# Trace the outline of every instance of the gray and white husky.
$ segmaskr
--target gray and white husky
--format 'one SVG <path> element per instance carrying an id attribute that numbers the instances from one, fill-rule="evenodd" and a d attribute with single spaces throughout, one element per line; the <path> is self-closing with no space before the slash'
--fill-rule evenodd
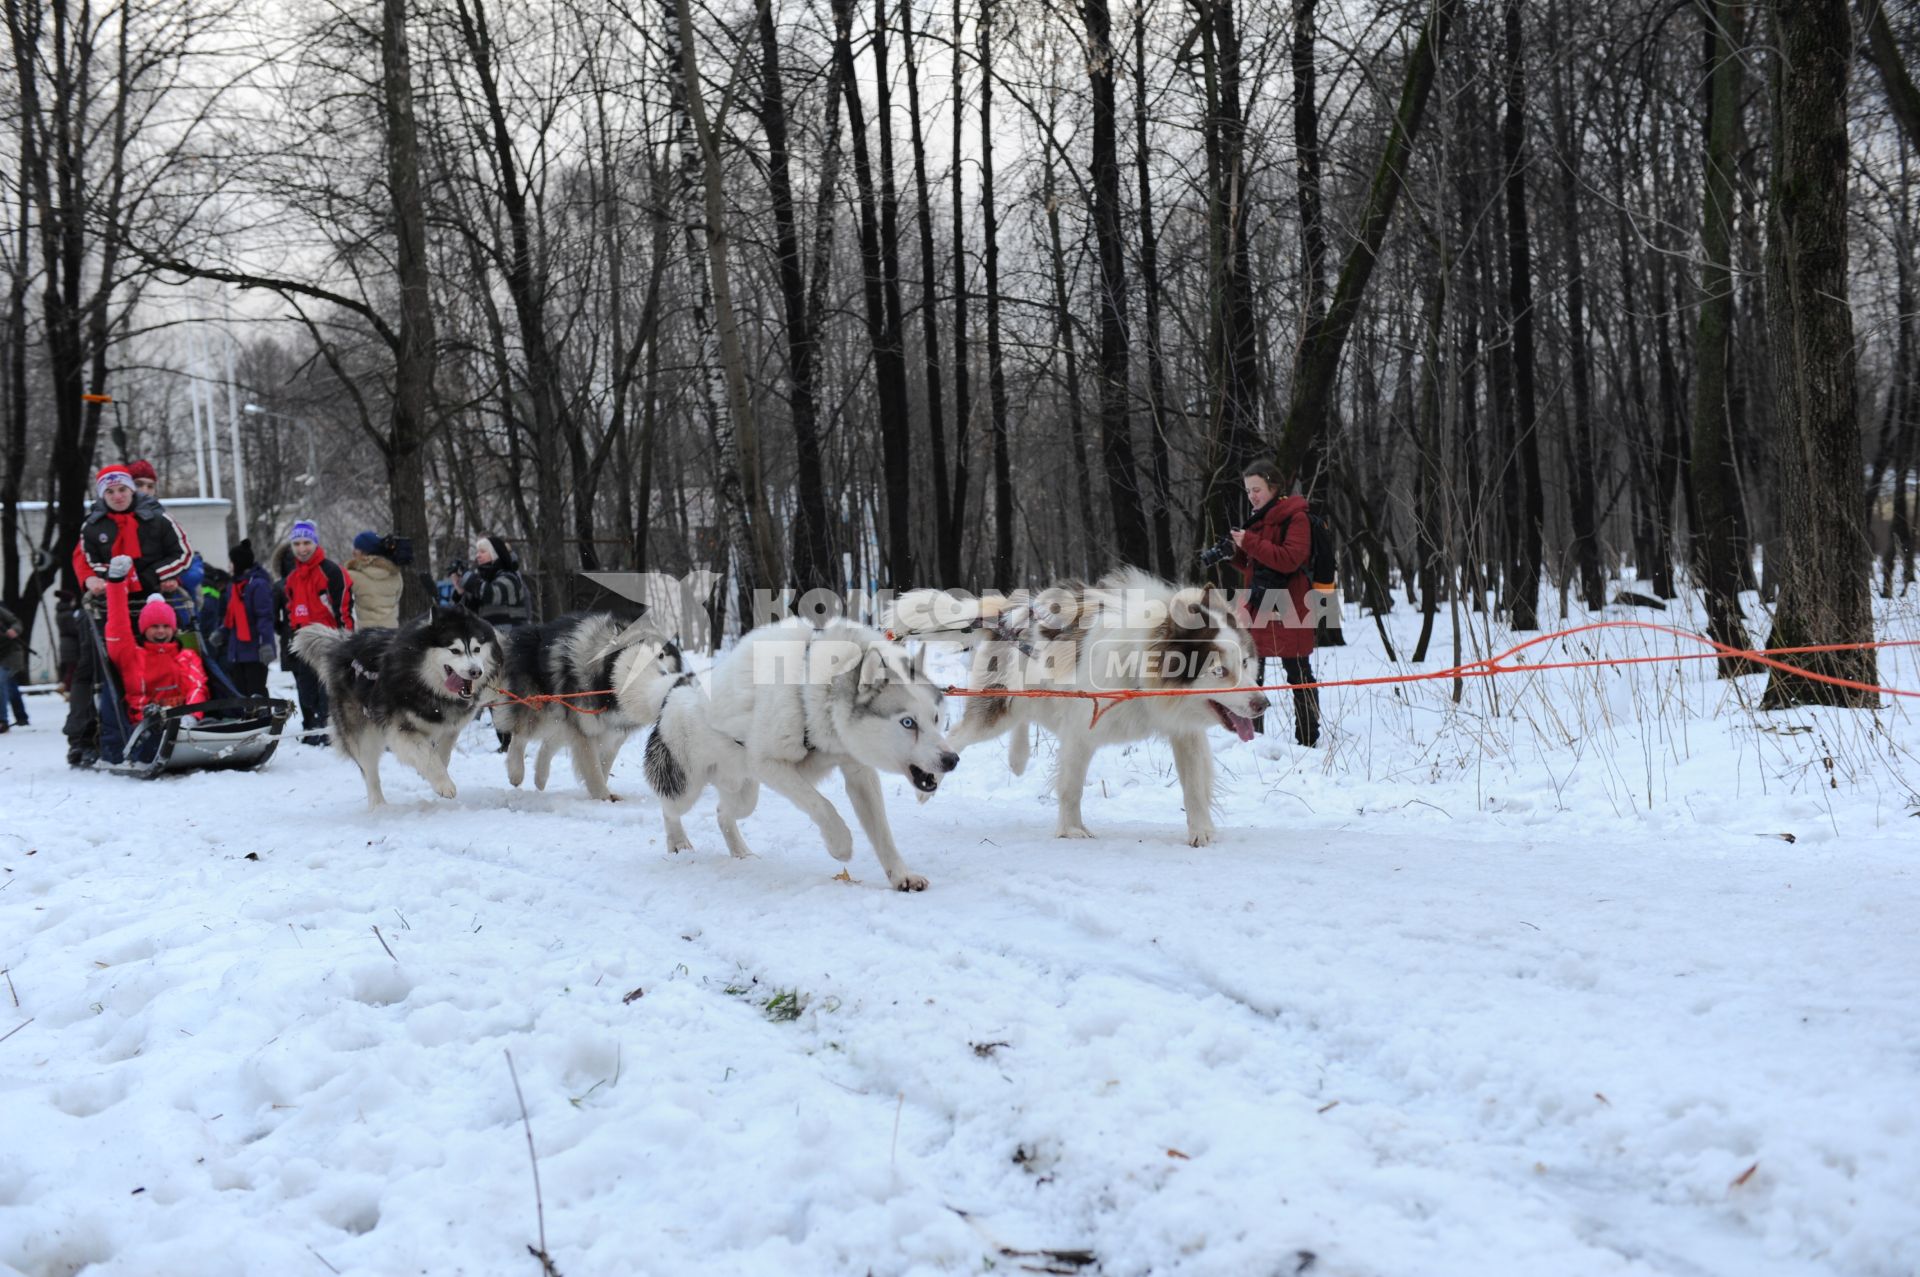
<path id="1" fill-rule="evenodd" d="M 292 641 L 294 654 L 317 670 L 327 686 L 332 742 L 358 765 L 366 785 L 369 807 L 384 803 L 378 768 L 382 754 L 389 750 L 428 780 L 439 797 L 454 798 L 457 792 L 447 768 L 460 732 L 475 719 L 502 664 L 502 650 L 492 625 L 462 610 L 436 607 L 428 614 L 396 629 L 372 628 L 351 632 L 315 625 L 302 628 Z"/>
<path id="2" fill-rule="evenodd" d="M 705 692 L 687 678 L 668 691 L 644 761 L 649 784 L 662 801 L 669 844 L 675 851 L 690 846 L 680 819 L 710 783 L 720 790 L 719 821 L 732 856 L 750 855 L 737 822 L 753 810 L 762 783 L 790 800 L 814 820 L 835 860 L 848 861 L 853 853 L 852 833 L 834 805 L 815 787 L 828 771 L 839 768 L 852 806 L 893 888 L 903 891 L 924 890 L 928 880 L 907 868 L 893 842 L 880 781 L 881 772 L 906 775 L 924 800 L 959 762 L 940 729 L 940 694 L 904 647 L 869 627 L 838 619 L 820 627 L 796 619 L 754 629 L 713 668 Z"/>
<path id="3" fill-rule="evenodd" d="M 953 640 L 973 648 L 971 687 L 990 691 L 1027 688 L 1099 692 L 1181 692 L 1103 702 L 1077 697 L 970 696 L 950 743 L 957 750 L 1016 729 L 1008 758 L 1014 772 L 1022 772 L 1028 760 L 1031 726 L 1044 727 L 1058 739 L 1056 836 L 1090 838 L 1080 810 L 1090 758 L 1101 746 L 1157 736 L 1170 742 L 1183 793 L 1189 843 L 1196 847 L 1213 841 L 1214 767 L 1205 731 L 1218 724 L 1251 741 L 1254 720 L 1269 707 L 1264 693 L 1245 690 L 1258 682 L 1261 666 L 1251 638 L 1227 599 L 1193 587 L 1178 587 L 1134 569 L 1111 574 L 1092 585 L 1069 581 L 1029 597 L 964 599 L 922 589 L 898 598 L 889 625 L 894 634 Z M 1094 704 L 1107 706 L 1093 723 Z"/>
<path id="4" fill-rule="evenodd" d="M 570 614 L 546 623 L 514 627 L 505 638 L 504 691 L 515 697 L 561 696 L 566 699 L 527 704 L 511 700 L 494 708 L 495 730 L 509 739 L 506 761 L 509 780 L 517 787 L 524 781 L 527 747 L 536 742 L 541 746 L 535 763 L 535 786 L 545 790 L 554 754 L 566 748 L 577 776 L 594 799 L 611 799 L 608 780 L 616 756 L 630 735 L 657 719 L 665 692 L 685 671 L 681 653 L 670 637 L 645 620 L 624 626 L 610 613 Z"/>

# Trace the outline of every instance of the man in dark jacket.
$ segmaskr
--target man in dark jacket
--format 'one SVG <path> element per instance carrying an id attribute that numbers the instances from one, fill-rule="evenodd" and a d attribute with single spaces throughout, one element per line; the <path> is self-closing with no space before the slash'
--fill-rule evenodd
<path id="1" fill-rule="evenodd" d="M 462 601 L 467 608 L 501 631 L 532 622 L 532 609 L 528 589 L 518 569 L 518 565 L 506 540 L 495 533 L 476 539 L 474 550 L 475 570 L 466 576 L 461 585 Z"/>
<path id="2" fill-rule="evenodd" d="M 242 695 L 266 697 L 268 668 L 275 655 L 274 584 L 265 569 L 256 562 L 250 540 L 244 540 L 229 549 L 232 580 L 223 601 L 219 628 L 222 639 L 223 665 Z"/>
<path id="3" fill-rule="evenodd" d="M 179 579 L 191 562 L 194 553 L 183 532 L 154 497 L 135 491 L 133 476 L 126 466 L 116 463 L 105 466 L 95 477 L 97 500 L 81 529 L 72 560 L 76 580 L 82 592 L 83 614 L 96 629 L 104 631 L 108 565 L 117 556 L 125 556 L 134 562 L 129 581 L 143 595 L 157 593 L 174 598 L 181 590 Z M 68 763 L 82 766 L 95 748 L 98 719 L 95 698 L 98 679 L 96 645 L 82 632 L 64 732 L 68 739 Z"/>

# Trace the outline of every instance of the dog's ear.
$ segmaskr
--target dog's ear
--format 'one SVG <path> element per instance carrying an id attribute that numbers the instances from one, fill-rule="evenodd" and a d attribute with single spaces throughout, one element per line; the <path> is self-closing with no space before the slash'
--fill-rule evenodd
<path id="1" fill-rule="evenodd" d="M 893 672 L 889 666 L 884 648 L 876 644 L 867 648 L 854 675 L 856 704 L 866 705 L 881 693 L 892 679 Z"/>

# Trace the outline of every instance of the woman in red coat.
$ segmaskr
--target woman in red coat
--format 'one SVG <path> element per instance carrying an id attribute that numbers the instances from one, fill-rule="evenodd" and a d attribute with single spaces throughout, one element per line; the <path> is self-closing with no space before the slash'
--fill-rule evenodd
<path id="1" fill-rule="evenodd" d="M 173 609 L 159 594 L 150 594 L 139 616 L 139 640 L 129 615 L 127 574 L 133 569 L 132 560 L 126 556 L 114 556 L 108 571 L 106 643 L 109 657 L 120 674 L 131 719 L 139 722 L 148 706 L 169 707 L 201 703 L 207 699 L 207 675 L 197 652 L 183 648 L 175 641 L 177 618 Z"/>
<path id="2" fill-rule="evenodd" d="M 1280 658 L 1293 693 L 1297 742 L 1304 746 L 1317 746 L 1320 724 L 1318 689 L 1296 686 L 1314 682 L 1309 660 L 1315 646 L 1315 617 L 1308 603 L 1314 587 L 1310 579 L 1311 531 L 1307 517 L 1308 503 L 1304 497 L 1280 494 L 1285 486 L 1276 466 L 1264 461 L 1253 464 L 1243 473 L 1243 481 L 1253 512 L 1245 527 L 1230 533 L 1235 550 L 1231 565 L 1241 570 L 1253 612 L 1247 619 L 1261 658 Z"/>

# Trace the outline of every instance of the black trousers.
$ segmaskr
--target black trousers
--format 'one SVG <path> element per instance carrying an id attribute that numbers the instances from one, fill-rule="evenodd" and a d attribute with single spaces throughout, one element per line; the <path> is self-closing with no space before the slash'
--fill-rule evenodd
<path id="1" fill-rule="evenodd" d="M 1296 743 L 1308 747 L 1318 746 L 1321 722 L 1319 692 L 1317 688 L 1296 686 L 1315 682 L 1309 657 L 1290 658 L 1281 658 L 1287 684 L 1293 687 L 1292 694 Z M 1266 732 L 1265 715 L 1255 722 L 1259 731 Z M 1266 661 L 1261 661 L 1261 684 L 1265 685 Z"/>
<path id="2" fill-rule="evenodd" d="M 303 732 L 327 727 L 329 706 L 324 682 L 319 672 L 293 652 L 290 643 L 285 650 L 285 660 L 295 677 Z"/>
<path id="3" fill-rule="evenodd" d="M 80 625 L 91 625 L 102 637 L 102 644 L 97 644 L 82 631 L 74 673 L 69 689 L 68 711 L 63 730 L 71 749 L 91 749 L 97 746 L 99 721 L 97 699 L 100 681 L 98 665 L 104 640 L 104 615 L 96 615 L 92 608 L 81 607 Z"/>
<path id="4" fill-rule="evenodd" d="M 237 662 L 227 667 L 227 672 L 241 695 L 249 697 L 267 697 L 268 666 L 261 662 Z"/>

